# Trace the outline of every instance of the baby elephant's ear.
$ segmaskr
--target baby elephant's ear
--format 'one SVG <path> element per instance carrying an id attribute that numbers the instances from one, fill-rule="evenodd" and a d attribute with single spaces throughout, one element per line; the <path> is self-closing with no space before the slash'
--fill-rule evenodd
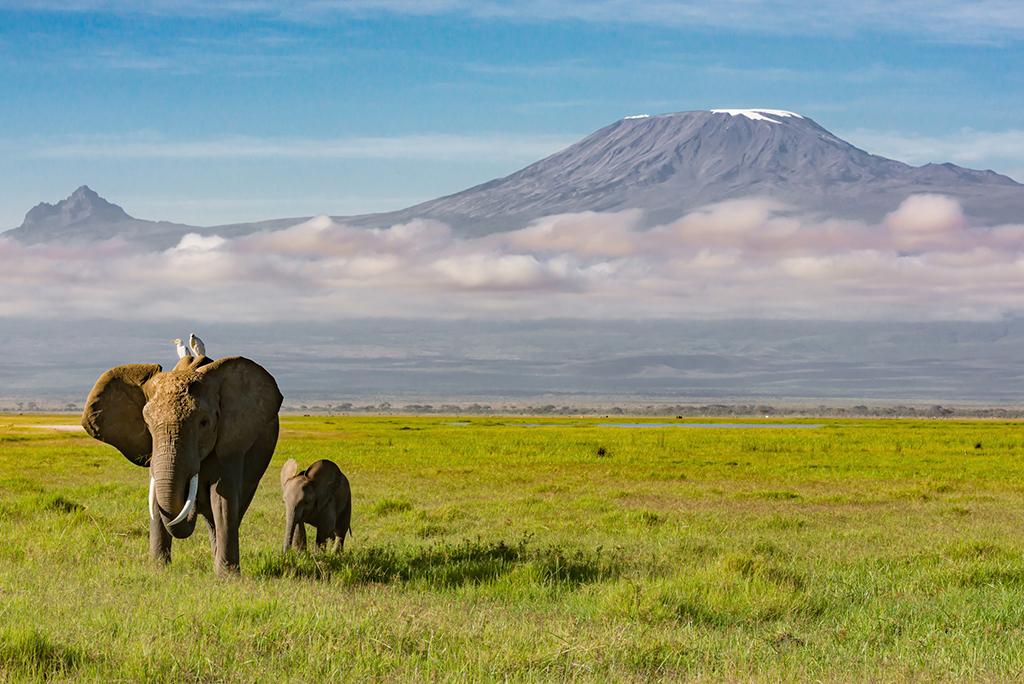
<path id="1" fill-rule="evenodd" d="M 161 372 L 161 366 L 157 364 L 132 364 L 113 368 L 102 375 L 95 384 L 86 402 L 81 422 L 86 431 L 93 437 L 117 448 L 124 456 L 137 465 L 148 467 L 152 451 L 152 439 L 142 413 L 146 400 L 143 387 L 152 377 Z"/>
<path id="2" fill-rule="evenodd" d="M 296 475 L 298 467 L 297 462 L 293 459 L 289 459 L 282 467 L 280 478 L 282 489 L 284 489 L 287 482 L 289 480 Z"/>
<path id="3" fill-rule="evenodd" d="M 328 460 L 320 460 L 311 465 L 306 472 L 306 477 L 314 482 L 317 498 L 317 509 L 323 509 L 333 498 L 342 481 L 342 473 L 336 464 Z"/>

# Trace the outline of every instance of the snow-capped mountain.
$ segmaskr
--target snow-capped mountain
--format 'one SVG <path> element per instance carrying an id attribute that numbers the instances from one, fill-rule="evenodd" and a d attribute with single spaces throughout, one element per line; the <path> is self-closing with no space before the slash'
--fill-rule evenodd
<path id="1" fill-rule="evenodd" d="M 542 216 L 585 211 L 605 212 L 640 209 L 645 226 L 664 224 L 707 205 L 727 200 L 754 197 L 772 199 L 794 213 L 877 222 L 912 194 L 944 194 L 957 200 L 971 219 L 984 224 L 1024 223 L 1024 185 L 992 171 L 978 171 L 943 163 L 916 167 L 865 152 L 835 136 L 810 119 L 791 112 L 766 109 L 737 109 L 631 116 L 611 124 L 566 149 L 506 177 L 399 211 L 333 219 L 356 226 L 384 227 L 418 218 L 440 219 L 465 236 L 517 229 Z M 73 239 L 96 240 L 118 236 L 160 248 L 172 246 L 187 232 L 234 237 L 258 230 L 276 230 L 304 221 L 306 217 L 203 228 L 135 219 L 84 186 L 56 206 L 42 203 L 29 212 L 23 225 L 3 235 L 28 243 Z"/>
<path id="2" fill-rule="evenodd" d="M 785 111 L 761 109 L 697 111 L 651 116 L 627 117 L 604 128 L 564 150 L 504 178 L 391 214 L 360 217 L 354 223 L 372 225 L 430 216 L 474 235 L 516 227 L 535 217 L 569 212 L 643 209 L 647 226 L 665 223 L 710 203 L 749 197 L 767 197 L 793 207 L 795 211 L 874 222 L 895 209 L 910 195 L 920 193 L 946 194 L 959 200 L 966 213 L 985 223 L 1024 222 L 1024 185 L 991 171 L 976 171 L 949 164 L 932 164 L 916 167 L 868 153 L 838 138 L 809 118 Z"/>

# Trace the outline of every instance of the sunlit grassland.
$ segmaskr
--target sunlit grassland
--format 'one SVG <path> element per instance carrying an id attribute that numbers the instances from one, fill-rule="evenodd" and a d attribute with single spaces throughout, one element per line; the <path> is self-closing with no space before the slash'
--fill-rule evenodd
<path id="1" fill-rule="evenodd" d="M 468 419 L 369 417 L 286 417 L 278 450 L 241 528 L 241 578 L 214 577 L 205 530 L 174 544 L 172 565 L 160 568 L 147 560 L 146 472 L 86 435 L 36 427 L 77 418 L 3 416 L 0 427 L 0 680 L 159 681 L 648 681 L 663 680 L 764 681 L 1012 681 L 1024 677 L 1024 424 L 929 421 L 826 421 L 812 429 L 599 428 L 599 420 Z M 353 534 L 341 556 L 282 554 L 284 519 L 277 473 L 289 457 L 304 467 L 321 457 L 335 460 L 353 483 Z"/>

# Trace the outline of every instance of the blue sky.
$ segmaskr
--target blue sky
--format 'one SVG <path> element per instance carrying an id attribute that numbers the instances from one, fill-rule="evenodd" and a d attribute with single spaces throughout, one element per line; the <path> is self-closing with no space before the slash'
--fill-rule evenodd
<path id="1" fill-rule="evenodd" d="M 991 168 L 1024 181 L 1024 4 L 1002 0 L 862 3 L 743 0 L 556 2 L 354 0 L 232 3 L 97 0 L 0 2 L 0 229 L 14 228 L 38 201 L 56 202 L 84 183 L 137 217 L 205 225 L 293 216 L 356 214 L 402 208 L 513 172 L 624 116 L 711 108 L 762 107 L 797 111 L 866 150 L 917 164 L 948 161 L 975 168 Z"/>

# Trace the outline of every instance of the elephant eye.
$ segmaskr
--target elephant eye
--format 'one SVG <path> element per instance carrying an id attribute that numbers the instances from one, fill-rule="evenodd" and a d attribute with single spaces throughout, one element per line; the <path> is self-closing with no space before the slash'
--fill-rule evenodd
<path id="1" fill-rule="evenodd" d="M 210 422 L 206 419 L 202 419 L 200 422 L 200 427 L 204 427 L 205 428 L 209 423 Z"/>

